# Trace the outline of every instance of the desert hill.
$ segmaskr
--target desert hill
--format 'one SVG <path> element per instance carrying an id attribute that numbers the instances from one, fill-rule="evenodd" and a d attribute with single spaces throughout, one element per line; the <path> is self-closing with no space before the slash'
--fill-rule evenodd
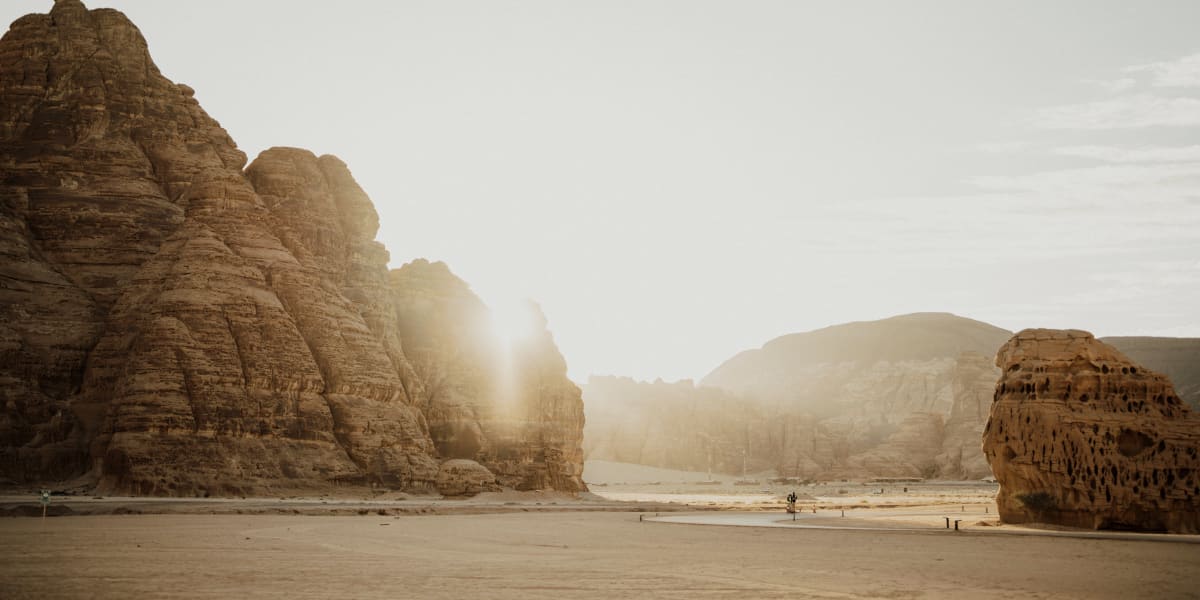
<path id="1" fill-rule="evenodd" d="M 702 385 L 718 387 L 770 400 L 786 400 L 790 403 L 811 401 L 816 409 L 829 397 L 817 388 L 810 391 L 816 395 L 810 398 L 805 395 L 810 381 L 805 369 L 816 366 L 834 364 L 867 366 L 879 363 L 915 363 L 954 358 L 968 351 L 991 357 L 1012 333 L 985 323 L 945 313 L 915 313 L 874 321 L 845 323 L 807 332 L 784 335 L 769 341 L 760 348 L 741 352 L 718 367 L 700 381 Z"/>

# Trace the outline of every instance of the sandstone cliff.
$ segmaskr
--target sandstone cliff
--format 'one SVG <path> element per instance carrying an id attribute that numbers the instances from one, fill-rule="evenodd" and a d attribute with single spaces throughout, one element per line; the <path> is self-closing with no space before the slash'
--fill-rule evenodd
<path id="1" fill-rule="evenodd" d="M 445 424 L 442 404 L 431 399 L 420 370 L 455 369 L 442 354 L 411 363 L 405 349 L 437 346 L 446 334 L 419 320 L 459 308 L 438 306 L 439 297 L 414 312 L 402 299 L 426 291 L 405 289 L 405 277 L 388 272 L 389 252 L 374 240 L 379 223 L 372 203 L 340 160 L 298 149 L 272 148 L 245 167 L 246 158 L 223 129 L 201 109 L 190 88 L 170 82 L 155 67 L 140 31 L 118 11 L 88 10 L 76 0 L 58 0 L 49 15 L 29 15 L 16 21 L 0 43 L 0 399 L 0 477 L 17 482 L 50 482 L 82 476 L 103 491 L 162 495 L 259 494 L 353 484 L 432 492 L 442 481 L 460 493 L 462 476 L 486 488 L 488 477 L 460 462 L 443 469 L 445 458 L 465 458 L 431 434 L 429 423 Z M 573 491 L 580 489 L 580 399 L 543 324 L 535 344 L 516 349 L 521 367 L 509 413 L 495 413 L 496 395 L 471 396 L 477 412 L 459 421 L 480 431 L 479 445 L 498 454 L 480 456 L 506 484 Z M 485 308 L 482 320 L 457 322 L 454 339 L 488 338 Z M 510 349 L 498 347 L 487 360 L 508 356 Z"/>
<path id="2" fill-rule="evenodd" d="M 567 365 L 555 345 L 538 306 L 526 305 L 528 332 L 518 339 L 504 340 L 496 336 L 478 335 L 490 328 L 491 318 L 486 307 L 462 280 L 453 275 L 444 263 L 416 260 L 391 273 L 392 292 L 400 324 L 401 338 L 408 341 L 406 349 L 425 394 L 421 402 L 435 446 L 443 457 L 475 460 L 493 472 L 501 484 L 518 489 L 582 490 L 583 403 L 580 389 L 566 378 Z"/>
<path id="3" fill-rule="evenodd" d="M 995 362 L 1003 371 L 983 439 L 986 456 L 1001 487 L 997 499 L 1001 518 L 1007 522 L 1039 521 L 1080 527 L 1195 532 L 1200 528 L 1200 416 L 1182 403 L 1166 377 L 1141 367 L 1120 352 L 1083 331 L 1034 329 L 1021 331 L 1001 348 Z"/>

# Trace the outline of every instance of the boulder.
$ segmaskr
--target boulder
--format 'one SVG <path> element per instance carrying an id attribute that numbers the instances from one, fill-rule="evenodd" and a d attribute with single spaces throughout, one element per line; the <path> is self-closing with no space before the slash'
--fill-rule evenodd
<path id="1" fill-rule="evenodd" d="M 501 489 L 496 476 L 485 467 L 472 460 L 462 459 L 453 459 L 443 462 L 437 476 L 437 491 L 446 497 L 465 496 L 473 496 L 480 493 L 490 491 L 497 491 Z"/>
<path id="2" fill-rule="evenodd" d="M 1194 533 L 1200 530 L 1200 417 L 1180 400 L 1166 376 L 1150 371 L 1085 331 L 1032 329 L 1015 334 L 998 352 L 995 363 L 1002 371 L 983 437 L 983 449 L 1000 487 L 997 502 L 1002 521 L 1010 523 L 1040 522 L 1095 529 L 1121 529 Z"/>

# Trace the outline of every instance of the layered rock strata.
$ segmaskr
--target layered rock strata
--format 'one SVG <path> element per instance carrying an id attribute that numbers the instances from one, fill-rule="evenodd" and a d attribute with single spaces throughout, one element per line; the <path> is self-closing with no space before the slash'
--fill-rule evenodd
<path id="1" fill-rule="evenodd" d="M 995 364 L 1003 370 L 983 438 L 984 453 L 1000 485 L 997 501 L 1002 520 L 1013 523 L 1034 521 L 1097 529 L 1128 529 L 1193 533 L 1200 530 L 1200 417 L 1181 402 L 1168 379 L 1137 364 L 1113 348 L 1084 331 L 1035 329 L 1019 332 L 1000 349 Z"/>
<path id="2" fill-rule="evenodd" d="M 374 239 L 380 223 L 373 205 L 340 160 L 298 149 L 272 148 L 243 170 L 246 158 L 226 132 L 201 109 L 190 88 L 170 82 L 155 67 L 140 31 L 118 11 L 88 10 L 77 0 L 58 0 L 49 15 L 29 15 L 16 21 L 0 43 L 0 399 L 0 477 L 19 483 L 43 483 L 76 478 L 107 493 L 171 495 L 262 494 L 347 484 L 431 492 L 448 479 L 441 461 L 459 456 L 436 442 L 428 423 L 445 421 L 405 349 L 439 343 L 441 332 L 413 321 L 443 309 L 432 304 L 425 313 L 398 310 L 397 298 L 408 292 L 388 270 L 389 253 Z M 504 455 L 490 462 L 508 484 L 573 491 L 581 489 L 579 437 L 583 412 L 548 333 L 541 331 L 538 360 L 529 359 L 511 415 L 490 413 L 498 395 L 472 395 L 477 411 L 459 420 L 481 432 L 478 444 Z M 459 324 L 458 338 L 490 336 L 484 319 Z M 421 361 L 425 369 L 442 369 L 440 355 Z M 487 361 L 507 356 L 507 349 L 492 348 Z"/>

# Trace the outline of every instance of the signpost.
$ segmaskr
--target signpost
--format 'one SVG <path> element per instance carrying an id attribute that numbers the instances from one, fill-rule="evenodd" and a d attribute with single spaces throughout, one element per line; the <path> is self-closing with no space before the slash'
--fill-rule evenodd
<path id="1" fill-rule="evenodd" d="M 44 522 L 47 512 L 47 508 L 51 501 L 51 490 L 40 490 L 40 497 L 39 499 L 43 509 L 42 512 L 42 518 Z"/>

